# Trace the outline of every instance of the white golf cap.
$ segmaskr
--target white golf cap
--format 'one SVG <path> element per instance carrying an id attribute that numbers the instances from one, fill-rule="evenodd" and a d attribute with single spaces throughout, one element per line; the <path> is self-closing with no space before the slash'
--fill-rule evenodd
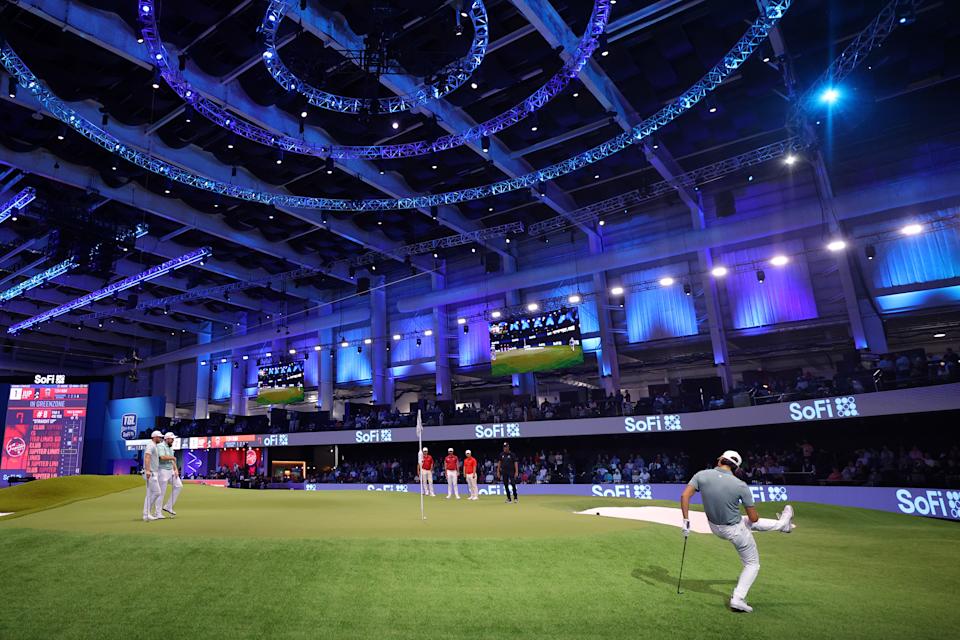
<path id="1" fill-rule="evenodd" d="M 160 430 L 156 430 L 151 433 L 151 438 L 155 438 L 158 437 L 163 438 L 163 434 Z"/>
<path id="2" fill-rule="evenodd" d="M 469 449 L 465 451 L 466 456 L 467 455 L 471 455 L 471 449 L 470 451 Z"/>
<path id="3" fill-rule="evenodd" d="M 428 452 L 428 448 L 427 447 L 423 447 L 423 451 L 424 453 Z"/>
<path id="4" fill-rule="evenodd" d="M 167 432 L 164 436 L 165 439 L 175 439 L 176 437 L 174 433 L 172 432 Z"/>
<path id="5" fill-rule="evenodd" d="M 450 453 L 454 452 L 454 449 L 452 448 L 448 448 L 448 453 Z"/>
<path id="6" fill-rule="evenodd" d="M 739 453 L 733 450 L 728 450 L 723 452 L 721 458 L 729 461 L 734 463 L 737 467 L 741 466 L 742 459 Z"/>

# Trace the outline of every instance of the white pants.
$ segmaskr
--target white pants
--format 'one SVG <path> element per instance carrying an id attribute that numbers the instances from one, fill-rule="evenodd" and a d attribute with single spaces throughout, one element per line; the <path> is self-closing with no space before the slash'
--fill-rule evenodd
<path id="1" fill-rule="evenodd" d="M 473 473 L 471 474 L 465 474 L 466 481 L 468 485 L 470 496 L 475 498 L 478 497 L 477 473 Z"/>
<path id="2" fill-rule="evenodd" d="M 169 511 L 173 511 L 174 505 L 183 486 L 179 475 L 175 474 L 172 469 L 160 469 L 158 473 L 159 477 L 160 503 L 163 507 Z M 166 493 L 167 484 L 172 484 L 172 491 L 169 499 L 163 502 L 163 499 Z"/>
<path id="3" fill-rule="evenodd" d="M 157 504 L 162 494 L 161 493 L 158 479 L 158 475 L 155 471 L 149 478 L 146 478 L 146 495 L 143 508 L 143 516 L 153 515 Z"/>
<path id="4" fill-rule="evenodd" d="M 459 499 L 458 482 L 458 471 L 447 470 L 446 475 L 448 487 L 448 497 L 455 494 Z"/>
<path id="5" fill-rule="evenodd" d="M 740 557 L 743 567 L 736 587 L 733 593 L 733 597 L 745 600 L 748 593 L 759 572 L 760 566 L 758 549 L 751 531 L 777 531 L 783 529 L 780 521 L 766 518 L 762 518 L 755 523 L 751 524 L 745 515 L 739 523 L 731 525 L 717 525 L 713 523 L 709 523 L 712 532 L 719 537 L 730 541 L 736 549 Z"/>
<path id="6" fill-rule="evenodd" d="M 432 470 L 425 470 L 421 469 L 421 492 L 425 495 L 434 495 L 434 479 Z"/>

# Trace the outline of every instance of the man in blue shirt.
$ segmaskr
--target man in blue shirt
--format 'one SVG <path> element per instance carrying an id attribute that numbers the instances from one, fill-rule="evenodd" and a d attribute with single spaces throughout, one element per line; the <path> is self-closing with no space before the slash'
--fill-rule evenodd
<path id="1" fill-rule="evenodd" d="M 745 483 L 734 476 L 734 470 L 740 466 L 742 459 L 736 451 L 728 450 L 719 457 L 715 468 L 700 471 L 691 479 L 681 495 L 681 508 L 683 519 L 683 536 L 688 537 L 690 528 L 689 513 L 690 499 L 697 491 L 701 492 L 704 509 L 712 532 L 719 537 L 730 541 L 737 550 L 743 564 L 743 568 L 729 604 L 732 611 L 749 613 L 753 610 L 745 601 L 748 592 L 759 572 L 759 555 L 752 531 L 779 531 L 790 534 L 792 527 L 793 508 L 788 504 L 777 520 L 759 518 L 750 489 Z M 746 511 L 746 516 L 740 516 L 741 503 Z"/>

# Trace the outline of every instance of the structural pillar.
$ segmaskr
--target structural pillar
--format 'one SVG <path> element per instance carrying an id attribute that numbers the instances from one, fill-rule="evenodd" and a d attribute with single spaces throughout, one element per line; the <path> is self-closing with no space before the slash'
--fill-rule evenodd
<path id="1" fill-rule="evenodd" d="M 209 404 L 211 369 L 211 355 L 208 351 L 196 357 L 195 361 L 196 373 L 196 388 L 194 412 L 194 419 L 205 419 L 209 417 Z M 198 344 L 207 344 L 211 342 L 213 329 L 211 321 L 206 321 L 197 336 Z M 205 361 L 207 365 L 201 366 L 201 361 Z"/>
<path id="2" fill-rule="evenodd" d="M 179 387 L 179 382 L 178 378 L 179 370 L 179 363 L 174 362 L 163 365 L 163 374 L 164 416 L 168 418 L 174 418 L 178 395 Z M 168 351 L 176 348 L 180 344 L 174 345 L 168 340 Z"/>
<path id="3" fill-rule="evenodd" d="M 391 404 L 393 400 L 392 394 L 387 393 L 387 381 L 389 377 L 389 371 L 386 348 L 387 340 L 387 319 L 385 279 L 383 276 L 372 279 L 370 292 L 371 322 L 371 339 L 372 396 L 374 404 Z"/>
<path id="4" fill-rule="evenodd" d="M 536 379 L 534 373 L 513 374 L 511 376 L 512 395 L 524 396 L 536 396 Z M 506 292 L 505 297 L 506 305 L 510 307 L 515 307 L 521 304 L 521 300 L 519 291 L 514 290 Z M 503 258 L 503 267 L 505 273 L 512 273 L 516 272 L 516 259 L 512 256 Z"/>
<path id="5" fill-rule="evenodd" d="M 453 396 L 447 336 L 447 309 L 445 305 L 434 308 L 432 314 L 432 323 L 436 368 L 436 400 L 452 400 Z M 432 287 L 434 291 L 441 290 L 445 287 L 445 262 L 431 276 Z"/>
<path id="6" fill-rule="evenodd" d="M 620 377 L 619 364 L 609 308 L 609 292 L 608 283 L 605 272 L 600 272 L 592 275 L 600 338 L 600 350 L 598 354 L 598 365 L 601 384 L 606 395 L 615 394 L 620 388 Z M 603 252 L 602 238 L 597 234 L 588 236 L 588 246 L 590 254 L 598 254 Z"/>
<path id="7" fill-rule="evenodd" d="M 245 393 L 246 381 L 246 372 L 247 362 L 242 359 L 244 353 L 242 349 L 234 349 L 231 353 L 231 371 L 230 402 L 229 413 L 235 416 L 243 416 L 248 415 L 247 400 Z M 243 312 L 236 330 L 237 335 L 247 335 L 247 314 Z"/>
<path id="8" fill-rule="evenodd" d="M 335 373 L 335 360 L 336 346 L 333 342 L 333 328 L 326 328 L 318 330 L 318 340 L 323 349 L 317 353 L 319 370 L 318 375 L 318 410 L 332 412 L 333 408 Z M 323 305 L 320 311 L 320 315 L 329 315 L 332 311 L 332 305 Z"/>

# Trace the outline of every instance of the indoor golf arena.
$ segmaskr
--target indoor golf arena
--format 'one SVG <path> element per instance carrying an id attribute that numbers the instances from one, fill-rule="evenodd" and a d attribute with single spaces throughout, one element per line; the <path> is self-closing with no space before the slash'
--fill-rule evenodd
<path id="1" fill-rule="evenodd" d="M 960 620 L 960 397 L 960 3 L 946 0 L 0 0 L 0 640 L 378 639 L 579 640 L 769 637 L 798 640 L 946 638 Z"/>

